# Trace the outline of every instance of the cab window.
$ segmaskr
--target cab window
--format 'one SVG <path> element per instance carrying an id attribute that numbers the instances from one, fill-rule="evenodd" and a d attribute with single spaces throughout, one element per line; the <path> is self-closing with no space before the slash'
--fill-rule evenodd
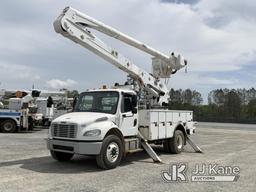
<path id="1" fill-rule="evenodd" d="M 93 112 L 106 113 L 115 114 L 117 109 L 119 96 L 118 92 L 112 91 L 106 91 L 102 92 L 98 91 L 99 92 L 85 92 L 81 94 L 74 110 L 76 112 Z"/>
<path id="2" fill-rule="evenodd" d="M 132 111 L 132 102 L 131 101 L 132 97 L 127 95 L 124 95 L 123 97 L 121 111 L 122 113 L 126 113 Z"/>

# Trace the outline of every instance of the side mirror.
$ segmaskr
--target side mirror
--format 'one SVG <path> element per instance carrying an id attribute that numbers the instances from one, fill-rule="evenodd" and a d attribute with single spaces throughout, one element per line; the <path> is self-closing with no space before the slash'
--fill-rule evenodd
<path id="1" fill-rule="evenodd" d="M 78 98 L 76 97 L 75 96 L 72 104 L 73 109 L 74 109 L 77 103 Z"/>
<path id="2" fill-rule="evenodd" d="M 137 96 L 136 95 L 132 95 L 132 104 L 133 108 L 137 106 Z"/>
<path id="3" fill-rule="evenodd" d="M 137 108 L 133 107 L 132 109 L 132 113 L 135 114 L 137 114 Z"/>

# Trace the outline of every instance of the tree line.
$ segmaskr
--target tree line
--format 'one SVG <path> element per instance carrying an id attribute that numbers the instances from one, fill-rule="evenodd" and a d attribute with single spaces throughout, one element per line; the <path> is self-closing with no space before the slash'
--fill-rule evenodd
<path id="1" fill-rule="evenodd" d="M 216 89 L 211 91 L 208 95 L 208 104 L 203 104 L 203 99 L 201 93 L 195 90 L 188 89 L 184 90 L 180 89 L 177 90 L 171 89 L 169 93 L 170 95 L 169 109 L 190 110 L 194 110 L 194 120 L 199 121 L 223 122 L 246 123 L 256 123 L 256 91 L 254 88 L 248 89 Z"/>

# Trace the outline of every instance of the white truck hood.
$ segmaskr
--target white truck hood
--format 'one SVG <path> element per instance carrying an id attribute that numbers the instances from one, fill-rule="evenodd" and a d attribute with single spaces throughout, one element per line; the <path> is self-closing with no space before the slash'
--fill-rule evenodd
<path id="1" fill-rule="evenodd" d="M 68 113 L 61 116 L 57 118 L 52 121 L 54 123 L 66 122 L 66 123 L 70 122 L 69 123 L 84 124 L 88 124 L 94 122 L 98 119 L 106 117 L 109 119 L 114 120 L 115 115 L 103 113 L 89 112 L 71 112 L 73 113 Z"/>

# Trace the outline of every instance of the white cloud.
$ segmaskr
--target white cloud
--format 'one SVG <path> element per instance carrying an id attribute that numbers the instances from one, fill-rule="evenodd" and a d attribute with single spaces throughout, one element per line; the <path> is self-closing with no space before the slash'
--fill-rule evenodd
<path id="1" fill-rule="evenodd" d="M 54 89 L 69 88 L 75 85 L 76 84 L 78 83 L 74 80 L 70 79 L 64 80 L 56 79 L 52 79 L 46 82 L 46 83 L 48 87 Z"/>
<path id="2" fill-rule="evenodd" d="M 36 70 L 31 67 L 23 65 L 17 64 L 11 64 L 1 63 L 0 61 L 0 74 L 1 80 L 2 82 L 11 81 L 29 80 L 33 81 L 36 80 L 40 80 L 40 76 L 34 72 Z"/>
<path id="3" fill-rule="evenodd" d="M 195 73 L 185 73 L 187 74 L 182 73 L 184 74 L 179 74 L 175 76 L 173 76 L 170 80 L 170 86 L 174 88 L 184 88 L 182 89 L 191 88 L 200 89 L 205 88 L 209 86 L 218 87 L 225 87 L 233 85 L 238 82 L 238 79 L 233 78 L 231 79 L 218 78 L 216 77 L 207 76 L 202 73 L 199 74 Z"/>
<path id="4" fill-rule="evenodd" d="M 198 10 L 200 14 L 201 15 L 207 19 L 215 18 L 218 19 L 225 19 L 226 21 L 230 21 L 238 19 L 250 19 L 255 18 L 255 14 L 256 4 L 254 0 L 242 0 L 244 1 L 236 0 L 231 1 L 219 0 L 213 0 L 215 1 L 209 0 L 201 0 L 193 7 Z"/>

